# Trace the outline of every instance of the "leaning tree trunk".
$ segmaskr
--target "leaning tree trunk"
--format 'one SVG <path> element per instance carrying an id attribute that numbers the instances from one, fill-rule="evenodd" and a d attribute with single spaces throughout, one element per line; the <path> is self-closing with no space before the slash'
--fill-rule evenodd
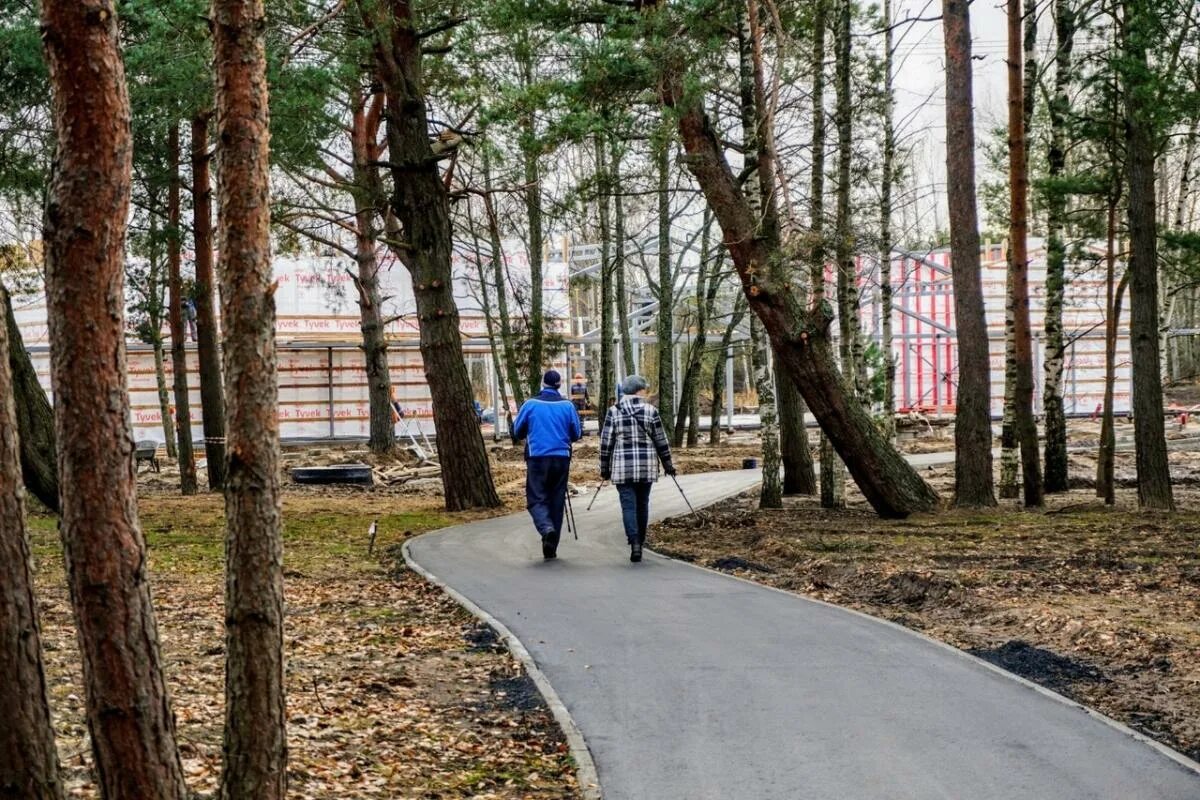
<path id="1" fill-rule="evenodd" d="M 227 410 L 228 461 L 224 487 L 226 522 L 226 585 L 225 596 L 226 650 L 224 755 L 221 800 L 284 800 L 287 784 L 287 757 L 283 635 L 283 582 L 275 309 L 270 245 L 269 122 L 263 0 L 214 0 L 212 7 L 217 137 L 222 144 L 217 186 L 219 249 Z"/>
<path id="2" fill-rule="evenodd" d="M 359 295 L 360 327 L 368 389 L 369 427 L 369 449 L 376 454 L 389 454 L 394 448 L 394 426 L 391 399 L 392 386 L 388 358 L 388 347 L 379 278 L 377 211 L 382 190 L 378 169 L 371 163 L 377 160 L 377 140 L 383 100 L 382 95 L 375 95 L 369 103 L 356 86 L 353 97 L 351 136 L 353 163 L 353 199 L 355 210 L 355 255 L 356 267 L 355 284 Z"/>
<path id="3" fill-rule="evenodd" d="M 1159 366 L 1157 224 L 1156 217 L 1154 160 L 1155 146 L 1152 115 L 1148 98 L 1151 93 L 1146 84 L 1151 79 L 1146 55 L 1153 36 L 1149 10 L 1143 0 L 1126 0 L 1124 42 L 1126 68 L 1124 74 L 1126 167 L 1130 245 L 1131 299 L 1131 331 L 1135 443 L 1139 505 L 1144 508 L 1174 510 L 1165 437 L 1162 382 Z"/>
<path id="4" fill-rule="evenodd" d="M 62 498 L 60 529 L 82 662 L 88 724 L 100 792 L 106 800 L 183 800 L 187 795 L 165 680 L 146 567 L 146 550 L 137 515 L 132 433 L 127 388 L 124 316 L 124 244 L 131 185 L 132 147 L 129 110 L 114 5 L 106 0 L 84 4 L 66 0 L 45 0 L 42 4 L 42 37 L 50 78 L 56 150 L 45 223 L 45 267 L 59 474 Z"/>
<path id="5" fill-rule="evenodd" d="M 3 304 L 9 351 L 8 360 L 12 378 L 12 392 L 14 396 L 23 481 L 26 488 L 47 508 L 57 513 L 60 509 L 59 485 L 56 468 L 55 422 L 54 411 L 41 385 L 16 323 L 11 298 L 4 286 L 0 284 L 0 300 Z"/>
<path id="6" fill-rule="evenodd" d="M 226 415 L 221 373 L 221 356 L 213 298 L 214 285 L 211 210 L 212 197 L 210 175 L 211 156 L 208 145 L 208 133 L 211 113 L 205 110 L 191 120 L 191 151 L 193 182 L 193 230 L 195 249 L 195 275 L 197 344 L 203 427 L 209 489 L 217 492 L 223 488 L 225 477 L 225 419 Z"/>
<path id="7" fill-rule="evenodd" d="M 805 309 L 786 285 L 777 285 L 761 268 L 787 256 L 777 248 L 765 245 L 754 218 L 725 157 L 723 145 L 697 98 L 683 95 L 683 66 L 671 63 L 659 83 L 660 100 L 675 110 L 687 157 L 686 162 L 717 218 L 752 310 L 758 315 L 774 345 L 777 367 L 788 371 L 866 498 L 882 517 L 899 517 L 936 508 L 939 497 L 880 432 L 867 410 L 856 398 L 849 382 L 839 374 L 828 332 L 834 318 L 826 307 Z"/>
<path id="8" fill-rule="evenodd" d="M 943 21 L 947 68 L 946 101 L 948 198 L 951 231 L 952 271 L 958 339 L 959 375 L 955 424 L 955 505 L 961 507 L 995 506 L 992 459 L 990 361 L 981 277 L 980 248 L 976 202 L 972 69 L 969 9 L 966 0 L 944 0 Z"/>
<path id="9" fill-rule="evenodd" d="M 387 96 L 386 130 L 393 187 L 391 206 L 402 229 L 404 244 L 398 249 L 412 277 L 420 334 L 420 348 L 431 393 L 446 508 L 451 511 L 500 506 L 480 428 L 467 422 L 474 420 L 473 397 L 462 349 L 458 312 L 453 295 L 452 243 L 448 193 L 430 145 L 426 104 L 422 86 L 421 41 L 409 0 L 388 0 L 381 20 L 367 19 L 373 31 L 378 74 Z"/>
<path id="10" fill-rule="evenodd" d="M 186 355 L 186 342 L 182 310 L 180 183 L 179 127 L 172 125 L 168 140 L 170 179 L 168 194 L 168 317 L 171 340 L 171 349 L 175 410 L 175 424 L 181 491 L 185 495 L 193 495 L 198 491 L 193 444 Z"/>
<path id="11" fill-rule="evenodd" d="M 34 800 L 61 800 L 63 793 L 43 665 L 37 602 L 34 595 L 32 566 L 25 524 L 24 491 L 21 476 L 21 456 L 8 353 L 7 324 L 0 324 L 0 675 L 0 707 L 5 708 L 6 722 L 0 729 L 0 797 Z M 0 313 L 7 321 L 8 309 L 0 304 Z"/>
<path id="12" fill-rule="evenodd" d="M 1017 441 L 1020 448 L 1023 482 L 1024 503 L 1029 508 L 1043 505 L 1043 492 L 1036 427 L 1032 405 L 1034 391 L 1028 278 L 1027 223 L 1028 170 L 1026 152 L 1024 89 L 1022 72 L 1023 42 L 1021 35 L 1021 0 L 1007 0 L 1008 20 L 1009 163 L 1010 173 L 1010 242 L 1016 371 L 1014 412 Z"/>

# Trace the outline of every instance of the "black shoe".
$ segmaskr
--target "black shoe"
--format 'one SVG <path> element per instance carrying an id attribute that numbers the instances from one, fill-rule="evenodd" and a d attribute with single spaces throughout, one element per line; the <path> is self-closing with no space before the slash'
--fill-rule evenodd
<path id="1" fill-rule="evenodd" d="M 542 538 L 542 550 L 544 559 L 551 560 L 556 558 L 557 543 L 555 542 L 547 536 Z"/>
<path id="2" fill-rule="evenodd" d="M 636 541 L 631 544 L 630 562 L 637 563 L 642 560 L 642 545 L 640 541 Z"/>

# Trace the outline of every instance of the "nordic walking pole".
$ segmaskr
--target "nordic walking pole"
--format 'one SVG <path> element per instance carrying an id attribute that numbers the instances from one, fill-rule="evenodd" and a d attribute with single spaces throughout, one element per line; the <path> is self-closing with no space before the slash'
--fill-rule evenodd
<path id="1" fill-rule="evenodd" d="M 670 475 L 677 488 L 684 500 L 692 515 L 702 519 L 692 506 L 678 481 L 676 476 Z"/>
<path id="2" fill-rule="evenodd" d="M 600 492 L 604 484 L 604 480 L 597 487 L 592 499 L 589 504 L 585 510 L 590 511 Z"/>
<path id="3" fill-rule="evenodd" d="M 570 491 L 569 488 L 566 497 L 566 501 L 568 525 L 571 530 L 576 541 L 579 539 L 578 535 L 577 524 L 574 517 L 572 504 L 570 497 Z"/>

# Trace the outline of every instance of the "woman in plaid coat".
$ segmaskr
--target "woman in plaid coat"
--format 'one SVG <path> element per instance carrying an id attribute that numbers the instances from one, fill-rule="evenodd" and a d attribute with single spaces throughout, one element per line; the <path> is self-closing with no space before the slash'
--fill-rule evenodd
<path id="1" fill-rule="evenodd" d="M 600 470 L 602 479 L 612 481 L 619 493 L 625 533 L 631 548 L 630 561 L 640 562 L 647 529 L 650 490 L 657 479 L 660 460 L 664 472 L 673 477 L 676 473 L 672 462 L 669 444 L 658 409 L 644 401 L 649 384 L 642 376 L 630 375 L 621 384 L 623 398 L 608 410 L 600 437 Z"/>

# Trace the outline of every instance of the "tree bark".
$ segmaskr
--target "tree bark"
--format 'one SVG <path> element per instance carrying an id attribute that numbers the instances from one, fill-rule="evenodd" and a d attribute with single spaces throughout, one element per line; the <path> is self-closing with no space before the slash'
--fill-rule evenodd
<path id="1" fill-rule="evenodd" d="M 529 351 L 529 370 L 527 381 L 530 396 L 536 395 L 541 389 L 541 379 L 545 356 L 544 352 L 543 267 L 544 234 L 543 229 L 540 160 L 540 150 L 534 116 L 532 110 L 521 118 L 523 160 L 525 185 L 524 192 L 529 234 L 528 242 L 530 270 L 530 312 L 528 321 Z M 532 56 L 526 52 L 519 56 L 523 87 L 531 88 L 535 80 Z"/>
<path id="2" fill-rule="evenodd" d="M 1116 255 L 1115 251 L 1117 198 L 1115 194 L 1109 198 L 1108 211 L 1108 230 L 1106 260 L 1107 270 L 1106 293 L 1105 381 L 1100 443 L 1097 462 L 1096 495 L 1103 498 L 1107 505 L 1115 505 L 1115 484 L 1114 479 L 1115 455 L 1114 398 L 1117 341 L 1119 334 L 1119 321 L 1123 296 L 1132 273 L 1126 269 L 1118 285 L 1115 276 Z"/>
<path id="3" fill-rule="evenodd" d="M 12 391 L 14 396 L 23 481 L 26 488 L 45 506 L 56 513 L 60 511 L 59 485 L 56 468 L 55 421 L 53 409 L 41 385 L 16 323 L 11 298 L 4 286 L 0 284 L 0 299 L 3 303 L 9 349 L 8 361 L 12 379 Z"/>
<path id="4" fill-rule="evenodd" d="M 869 405 L 859 315 L 859 303 L 850 200 L 851 196 L 851 167 L 853 159 L 853 113 L 851 91 L 851 0 L 837 0 L 835 84 L 836 103 L 835 120 L 838 138 L 838 187 L 836 200 L 835 239 L 836 282 L 839 331 L 839 352 L 843 374 L 859 402 Z"/>
<path id="5" fill-rule="evenodd" d="M 762 462 L 763 478 L 759 502 L 759 508 L 782 508 L 782 490 L 780 470 L 781 465 L 778 438 L 778 427 L 774 391 L 774 381 L 770 361 L 770 345 L 762 329 L 762 325 L 757 317 L 751 317 L 751 343 L 755 384 L 759 400 L 760 434 L 762 441 L 763 458 Z"/>
<path id="6" fill-rule="evenodd" d="M 712 400 L 709 435 L 709 446 L 720 445 L 721 429 L 720 418 L 723 412 L 723 404 L 725 392 L 725 381 L 733 334 L 747 312 L 747 305 L 744 297 L 739 296 L 735 302 L 728 322 L 723 333 L 713 371 L 711 384 Z"/>
<path id="7" fill-rule="evenodd" d="M 497 334 L 497 326 L 493 312 L 492 297 L 487 272 L 484 267 L 485 261 L 480 245 L 478 233 L 473 220 L 469 220 L 474 247 L 474 252 L 489 345 L 499 397 L 492 397 L 494 414 L 493 433 L 494 442 L 500 440 L 500 419 L 501 409 L 507 410 L 509 406 L 508 395 L 508 381 L 501 360 L 501 343 Z M 504 292 L 503 284 L 496 285 L 497 292 Z"/>
<path id="8" fill-rule="evenodd" d="M 667 437 L 672 437 L 674 426 L 674 322 L 673 291 L 674 277 L 671 263 L 670 212 L 670 140 L 665 131 L 655 145 L 654 157 L 657 171 L 658 288 L 657 343 L 657 382 L 658 406 Z"/>
<path id="9" fill-rule="evenodd" d="M 695 298 L 696 308 L 695 335 L 688 350 L 688 360 L 682 382 L 680 407 L 677 411 L 673 442 L 674 447 L 682 446 L 686 434 L 688 446 L 693 448 L 698 442 L 698 423 L 699 405 L 698 398 L 703 356 L 707 343 L 707 331 L 708 321 L 715 299 L 716 279 L 708 280 L 710 271 L 716 272 L 709 266 L 713 258 L 710 246 L 711 213 L 705 210 L 702 228 L 700 261 L 697 273 Z"/>
<path id="10" fill-rule="evenodd" d="M 1146 53 L 1154 37 L 1152 11 L 1144 0 L 1125 0 L 1122 44 L 1124 52 L 1125 142 L 1130 244 L 1131 337 L 1136 459 L 1139 507 L 1151 509 L 1174 510 L 1165 437 L 1159 339 L 1157 233 L 1154 162 L 1157 148 L 1150 104 L 1152 92 L 1146 84 L 1152 79 Z"/>
<path id="11" fill-rule="evenodd" d="M 168 232 L 167 247 L 168 269 L 168 317 L 170 333 L 177 446 L 181 491 L 183 495 L 194 495 L 198 489 L 193 444 L 186 355 L 186 338 L 182 312 L 181 252 L 182 244 L 180 202 L 180 154 L 178 125 L 173 125 L 168 135 L 168 144 L 170 176 L 168 191 Z"/>
<path id="12" fill-rule="evenodd" d="M 1016 433 L 1016 413 L 1015 409 L 1016 391 L 1015 308 L 1014 304 L 1012 254 L 1010 246 L 1007 253 L 1005 308 L 1005 379 L 1001 431 L 1001 473 L 999 493 L 1002 499 L 1015 499 L 1020 497 L 1020 485 L 1017 478 L 1020 468 L 1020 457 Z"/>
<path id="13" fill-rule="evenodd" d="M 895 158 L 895 133 L 894 118 L 895 96 L 893 85 L 893 42 L 891 0 L 883 0 L 882 8 L 884 32 L 883 77 L 883 129 L 880 208 L 880 264 L 881 348 L 884 374 L 883 429 L 890 440 L 895 438 L 895 390 L 896 358 L 894 354 L 893 323 L 892 251 L 893 247 L 891 222 L 893 210 L 892 191 L 896 179 Z"/>
<path id="14" fill-rule="evenodd" d="M 629 375 L 636 372 L 636 363 L 634 357 L 634 347 L 641 347 L 633 342 L 638 332 L 632 330 L 629 317 L 630 299 L 626 287 L 625 237 L 626 233 L 623 193 L 619 191 L 614 191 L 614 256 L 613 271 L 618 313 L 618 325 L 620 332 L 623 374 Z M 615 136 L 610 139 L 610 169 L 612 173 L 615 187 L 622 187 L 621 170 L 622 149 Z M 616 398 L 601 398 L 603 405 Z"/>
<path id="15" fill-rule="evenodd" d="M 686 99 L 681 82 L 683 67 L 678 64 L 669 65 L 658 87 L 662 103 L 674 107 L 689 166 L 719 223 L 752 310 L 758 315 L 771 338 L 777 357 L 777 367 L 788 371 L 868 501 L 884 517 L 901 517 L 935 508 L 939 497 L 881 434 L 838 370 L 828 335 L 832 317 L 827 307 L 805 310 L 786 286 L 778 286 L 770 279 L 772 262 L 787 256 L 778 249 L 766 246 L 756 229 L 755 221 L 724 156 L 723 146 L 697 99 Z"/>
<path id="16" fill-rule="evenodd" d="M 275 307 L 270 245 L 269 120 L 264 39 L 265 18 L 262 0 L 213 0 L 212 15 L 216 93 L 217 138 L 221 143 L 221 165 L 217 180 L 219 249 L 228 429 L 228 459 L 224 485 L 226 521 L 226 653 L 224 763 L 221 786 L 221 800 L 284 800 L 287 783 L 286 709 L 284 692 L 283 589 Z"/>
<path id="17" fill-rule="evenodd" d="M 405 241 L 396 247 L 412 276 L 420 334 L 420 345 L 428 383 L 431 391 L 446 508 L 453 511 L 500 506 L 482 435 L 474 420 L 473 396 L 462 350 L 458 310 L 453 297 L 452 240 L 448 193 L 431 148 L 421 66 L 421 41 L 409 0 L 391 0 L 379 7 L 359 2 L 367 15 L 368 30 L 373 34 L 377 72 L 386 93 L 387 109 L 385 114 L 389 166 L 393 181 L 391 205 Z"/>
<path id="18" fill-rule="evenodd" d="M 352 92 L 351 103 L 352 113 L 351 138 L 353 161 L 353 199 L 355 211 L 355 254 L 356 270 L 355 283 L 359 298 L 360 327 L 368 387 L 369 415 L 369 449 L 376 454 L 390 454 L 395 443 L 387 337 L 379 279 L 378 243 L 379 233 L 377 214 L 383 192 L 378 170 L 373 164 L 379 156 L 378 136 L 383 100 L 382 94 L 375 94 L 368 100 L 356 84 Z"/>
<path id="19" fill-rule="evenodd" d="M 499 220 L 492 199 L 492 188 L 489 156 L 487 148 L 483 150 L 484 203 L 489 233 L 489 242 L 492 253 L 491 263 L 497 292 L 497 310 L 499 318 L 501 340 L 503 345 L 505 367 L 513 393 L 515 402 L 518 407 L 525 401 L 524 383 L 520 375 L 518 359 L 516 352 L 506 289 L 508 282 L 505 277 L 504 256 Z"/>
<path id="20" fill-rule="evenodd" d="M 7 326 L 8 308 L 0 304 L 0 366 L 0 675 L 0 705 L 5 709 L 6 721 L 0 728 L 0 797 L 34 800 L 62 800 L 63 793 L 43 665 L 37 602 L 33 590 L 33 573 L 25 523 L 24 490 L 21 478 L 21 457 L 15 404 L 10 388 L 13 384 L 9 363 Z"/>
<path id="21" fill-rule="evenodd" d="M 1056 186 L 1052 186 L 1047 197 L 1047 226 L 1048 230 L 1045 313 L 1045 353 L 1043 403 L 1045 423 L 1044 459 L 1045 463 L 1045 490 L 1050 494 L 1069 490 L 1066 422 L 1062 386 L 1066 344 L 1063 325 L 1066 249 L 1064 238 L 1068 198 Z M 1072 81 L 1072 52 L 1075 30 L 1074 13 L 1068 0 L 1055 0 L 1055 23 L 1056 37 L 1054 96 L 1049 104 L 1050 138 L 1047 157 L 1049 178 L 1052 184 L 1064 174 L 1066 165 L 1065 125 L 1070 109 L 1068 89 Z"/>
<path id="22" fill-rule="evenodd" d="M 193 231 L 195 250 L 195 301 L 197 317 L 197 339 L 202 415 L 209 491 L 221 491 L 225 482 L 226 414 L 221 373 L 221 354 L 213 296 L 214 285 L 213 264 L 210 163 L 212 159 L 207 142 L 211 111 L 203 111 L 191 119 L 191 154 L 193 187 Z"/>
<path id="23" fill-rule="evenodd" d="M 614 185 L 610 179 L 606 148 L 600 136 L 595 136 L 597 199 L 600 237 L 601 241 L 600 286 L 601 323 L 600 328 L 600 373 L 599 388 L 600 408 L 607 410 L 610 398 L 616 395 L 613 277 L 613 266 L 610 259 L 610 194 Z"/>
<path id="24" fill-rule="evenodd" d="M 1020 449 L 1023 480 L 1024 503 L 1029 508 L 1043 505 L 1043 492 L 1037 436 L 1032 404 L 1034 390 L 1028 278 L 1027 227 L 1028 170 L 1026 152 L 1024 83 L 1022 74 L 1023 46 L 1021 25 L 1022 17 L 1020 0 L 1008 0 L 1009 165 L 1010 169 L 1010 249 L 1012 261 L 1012 287 L 1016 367 L 1015 400 L 1014 407 L 1017 439 Z"/>
<path id="25" fill-rule="evenodd" d="M 88 723 L 101 795 L 108 800 L 182 800 L 187 796 L 161 657 L 146 568 L 146 549 L 138 521 L 129 402 L 127 393 L 124 317 L 124 245 L 131 184 L 132 152 L 130 117 L 114 7 L 109 0 L 80 3 L 65 0 L 42 2 L 43 44 L 50 77 L 56 147 L 45 229 L 46 284 L 62 510 L 60 523 L 72 605 L 82 659 Z"/>
<path id="26" fill-rule="evenodd" d="M 969 7 L 966 0 L 945 0 L 942 14 L 947 67 L 946 102 L 948 198 L 959 365 L 959 378 L 955 419 L 955 506 L 969 508 L 995 505 L 992 459 L 990 361 L 981 277 L 980 248 L 976 199 L 974 117 Z"/>
<path id="27" fill-rule="evenodd" d="M 164 344 L 162 332 L 163 318 L 163 288 L 167 283 L 162 276 L 162 257 L 157 245 L 159 239 L 158 214 L 151 214 L 149 228 L 152 244 L 146 280 L 146 311 L 155 367 L 156 389 L 160 412 L 160 423 L 163 431 L 167 457 L 171 459 L 178 459 L 173 420 L 170 410 L 170 401 L 166 381 L 164 358 Z"/>

